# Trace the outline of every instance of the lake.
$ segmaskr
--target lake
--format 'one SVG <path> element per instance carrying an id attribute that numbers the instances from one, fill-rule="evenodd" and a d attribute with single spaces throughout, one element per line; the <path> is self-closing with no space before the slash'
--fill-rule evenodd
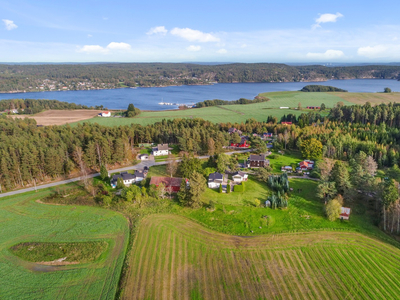
<path id="1" fill-rule="evenodd" d="M 389 87 L 394 91 L 400 91 L 400 81 L 395 80 L 373 79 L 353 79 L 349 80 L 332 80 L 324 82 L 298 82 L 276 83 L 223 83 L 211 85 L 195 86 L 178 86 L 162 87 L 140 88 L 125 88 L 109 90 L 69 91 L 38 92 L 7 94 L 0 94 L 0 100 L 5 99 L 25 98 L 32 99 L 52 99 L 90 106 L 101 105 L 110 109 L 126 109 L 129 103 L 133 103 L 137 107 L 143 110 L 162 110 L 176 108 L 178 106 L 166 106 L 157 104 L 162 101 L 183 104 L 189 104 L 211 99 L 234 100 L 241 98 L 252 99 L 260 93 L 266 92 L 285 91 L 297 91 L 310 84 L 328 85 L 344 89 L 350 92 L 382 92 L 385 87 Z"/>

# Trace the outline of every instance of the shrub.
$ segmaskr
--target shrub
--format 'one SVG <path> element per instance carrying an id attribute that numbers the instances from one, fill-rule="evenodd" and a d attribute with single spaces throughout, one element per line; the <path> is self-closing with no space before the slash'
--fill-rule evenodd
<path id="1" fill-rule="evenodd" d="M 242 185 L 235 185 L 234 188 L 234 192 L 243 192 L 244 191 L 243 186 L 243 182 Z"/>
<path id="2" fill-rule="evenodd" d="M 219 193 L 222 193 L 223 189 L 222 188 L 222 184 L 220 184 L 219 189 Z"/>
<path id="3" fill-rule="evenodd" d="M 227 191 L 225 192 L 230 193 L 231 191 L 231 187 L 229 183 L 227 185 Z"/>

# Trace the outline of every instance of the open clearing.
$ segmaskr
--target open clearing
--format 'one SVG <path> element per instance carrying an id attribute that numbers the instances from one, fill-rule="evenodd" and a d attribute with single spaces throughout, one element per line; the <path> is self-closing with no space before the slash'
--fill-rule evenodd
<path id="1" fill-rule="evenodd" d="M 34 201 L 50 195 L 51 190 L 43 190 L 36 193 L 30 193 L 5 198 L 0 201 L 0 276 L 1 280 L 0 299 L 113 299 L 117 290 L 118 283 L 123 263 L 129 232 L 127 221 L 123 216 L 110 210 L 76 205 L 70 206 L 43 204 Z M 37 263 L 27 261 L 15 256 L 10 248 L 18 244 L 27 242 L 36 243 L 63 243 L 96 242 L 107 242 L 106 250 L 101 252 L 100 257 L 89 263 L 69 264 L 62 266 Z"/>
<path id="2" fill-rule="evenodd" d="M 32 116 L 28 115 L 13 115 L 12 118 L 26 118 L 24 117 L 35 119 L 38 125 L 48 126 L 51 125 L 63 125 L 69 123 L 77 122 L 88 119 L 92 118 L 99 114 L 102 111 L 96 110 L 87 110 L 84 109 L 80 110 L 48 110 L 37 114 Z"/>
<path id="3" fill-rule="evenodd" d="M 134 245 L 122 298 L 127 299 L 347 299 L 398 299 L 400 294 L 400 271 L 398 267 L 400 260 L 400 249 L 358 233 L 346 232 L 327 232 L 323 231 L 297 234 L 293 233 L 252 237 L 229 236 L 209 230 L 186 218 L 174 215 L 151 215 L 142 220 Z"/>
<path id="4" fill-rule="evenodd" d="M 335 95 L 345 100 L 356 104 L 360 104 L 361 105 L 367 103 L 365 102 L 370 102 L 372 105 L 384 103 L 395 102 L 400 103 L 400 93 L 396 92 L 390 93 L 346 93 L 336 92 L 334 93 L 326 93 L 331 95 Z"/>

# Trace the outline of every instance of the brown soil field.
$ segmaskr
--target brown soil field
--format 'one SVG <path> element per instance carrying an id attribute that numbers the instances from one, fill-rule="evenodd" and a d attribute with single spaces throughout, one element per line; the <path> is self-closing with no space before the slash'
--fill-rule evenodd
<path id="1" fill-rule="evenodd" d="M 35 119 L 38 125 L 48 126 L 51 125 L 64 125 L 64 124 L 76 122 L 92 118 L 99 114 L 102 111 L 98 110 L 87 110 L 81 109 L 83 110 L 48 110 L 32 116 L 28 115 L 13 115 L 12 118 L 26 118 L 24 117 Z"/>
<path id="2" fill-rule="evenodd" d="M 392 93 L 356 93 L 338 92 L 335 92 L 331 93 L 326 93 L 332 95 L 337 96 L 347 101 L 357 104 L 364 104 L 369 101 L 372 105 L 377 104 L 385 103 L 394 102 L 400 103 L 400 93 L 396 92 Z"/>

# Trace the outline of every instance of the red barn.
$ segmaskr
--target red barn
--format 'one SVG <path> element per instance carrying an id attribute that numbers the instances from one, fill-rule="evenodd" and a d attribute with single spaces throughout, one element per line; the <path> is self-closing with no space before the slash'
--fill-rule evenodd
<path id="1" fill-rule="evenodd" d="M 236 143 L 231 143 L 231 147 L 242 148 L 248 148 L 250 147 L 249 143 L 248 145 L 246 140 L 245 140 L 240 143 L 234 144 Z"/>
<path id="2" fill-rule="evenodd" d="M 292 122 L 281 122 L 282 125 L 292 125 Z"/>
<path id="3" fill-rule="evenodd" d="M 182 180 L 183 180 L 183 178 L 165 177 L 159 177 L 153 176 L 152 178 L 151 176 L 150 185 L 155 184 L 157 187 L 162 183 L 166 186 L 167 190 L 171 189 L 171 192 L 179 192 Z"/>

